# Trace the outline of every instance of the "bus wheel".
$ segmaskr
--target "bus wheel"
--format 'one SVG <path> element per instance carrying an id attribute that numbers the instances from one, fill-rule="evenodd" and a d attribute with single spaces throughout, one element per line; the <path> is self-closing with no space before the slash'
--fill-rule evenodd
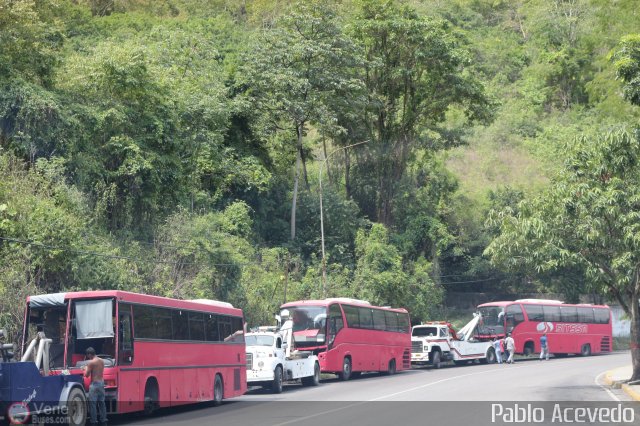
<path id="1" fill-rule="evenodd" d="M 84 426 L 87 419 L 87 403 L 85 395 L 83 391 L 77 388 L 73 388 L 69 393 L 66 404 L 67 409 L 68 423 L 69 426 Z"/>
<path id="2" fill-rule="evenodd" d="M 524 347 L 524 355 L 528 357 L 534 354 L 534 346 L 533 342 L 527 342 Z"/>
<path id="3" fill-rule="evenodd" d="M 283 374 L 282 367 L 278 365 L 274 371 L 274 378 L 271 386 L 272 392 L 278 394 L 282 392 L 283 388 Z"/>
<path id="4" fill-rule="evenodd" d="M 590 356 L 591 354 L 591 348 L 590 344 L 584 344 L 581 349 L 581 356 Z"/>
<path id="5" fill-rule="evenodd" d="M 314 375 L 310 377 L 306 377 L 302 378 L 302 384 L 305 386 L 318 386 L 320 381 L 320 367 L 318 363 L 316 361 L 314 368 Z"/>
<path id="6" fill-rule="evenodd" d="M 348 381 L 351 377 L 352 371 L 352 365 L 351 360 L 349 357 L 345 357 L 343 361 L 342 371 L 339 375 L 340 379 L 344 381 Z"/>
<path id="7" fill-rule="evenodd" d="M 221 405 L 223 399 L 224 393 L 224 389 L 222 380 L 220 376 L 221 375 L 216 374 L 214 384 L 214 389 L 213 402 L 214 406 L 218 406 Z"/>
<path id="8" fill-rule="evenodd" d="M 392 359 L 389 361 L 387 373 L 388 375 L 392 375 L 396 374 L 396 363 L 395 359 Z"/>
<path id="9" fill-rule="evenodd" d="M 433 368 L 438 369 L 442 368 L 441 367 L 441 355 L 440 351 L 437 351 L 437 350 L 433 352 L 432 358 L 432 362 Z"/>
<path id="10" fill-rule="evenodd" d="M 144 413 L 147 415 L 151 415 L 157 410 L 159 406 L 158 402 L 159 398 L 159 393 L 157 381 L 153 378 L 149 378 L 145 387 L 144 402 Z"/>

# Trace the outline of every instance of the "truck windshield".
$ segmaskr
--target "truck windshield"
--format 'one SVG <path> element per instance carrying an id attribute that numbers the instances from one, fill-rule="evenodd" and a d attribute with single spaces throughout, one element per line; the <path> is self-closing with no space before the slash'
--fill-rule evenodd
<path id="1" fill-rule="evenodd" d="M 271 347 L 274 342 L 274 336 L 268 335 L 245 335 L 245 342 L 246 346 L 264 346 Z"/>
<path id="2" fill-rule="evenodd" d="M 501 306 L 487 306 L 483 307 L 479 307 L 478 311 L 482 317 L 478 325 L 478 334 L 485 335 L 504 334 L 504 308 Z"/>
<path id="3" fill-rule="evenodd" d="M 292 322 L 292 329 L 295 342 L 299 346 L 307 346 L 314 345 L 318 343 L 324 343 L 325 339 L 327 308 L 326 306 L 298 306 L 281 309 L 281 316 L 290 318 Z"/>
<path id="4" fill-rule="evenodd" d="M 437 337 L 438 335 L 438 328 L 436 327 L 415 327 L 412 332 L 412 336 L 421 337 Z"/>

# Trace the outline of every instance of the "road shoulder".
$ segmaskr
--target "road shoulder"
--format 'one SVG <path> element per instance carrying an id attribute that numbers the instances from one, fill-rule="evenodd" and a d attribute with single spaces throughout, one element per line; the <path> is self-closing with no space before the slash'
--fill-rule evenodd
<path id="1" fill-rule="evenodd" d="M 636 401 L 640 401 L 640 385 L 629 385 L 625 383 L 632 375 L 632 366 L 626 366 L 607 371 L 602 380 L 608 386 L 614 389 L 621 389 L 628 395 Z"/>

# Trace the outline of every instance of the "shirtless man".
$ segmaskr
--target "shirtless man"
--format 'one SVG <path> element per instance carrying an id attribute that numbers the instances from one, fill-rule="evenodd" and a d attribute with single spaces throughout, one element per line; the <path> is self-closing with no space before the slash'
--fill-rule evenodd
<path id="1" fill-rule="evenodd" d="M 88 347 L 85 353 L 89 361 L 84 368 L 85 370 L 84 376 L 92 378 L 89 390 L 89 406 L 90 422 L 93 426 L 98 424 L 98 411 L 100 411 L 100 424 L 106 425 L 107 421 L 106 411 L 104 382 L 103 378 L 104 366 L 103 360 L 96 356 L 95 350 L 91 347 Z"/>

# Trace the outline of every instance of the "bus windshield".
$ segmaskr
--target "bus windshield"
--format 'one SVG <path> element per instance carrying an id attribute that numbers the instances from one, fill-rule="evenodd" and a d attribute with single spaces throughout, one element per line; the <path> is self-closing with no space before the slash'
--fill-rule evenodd
<path id="1" fill-rule="evenodd" d="M 478 310 L 482 318 L 478 326 L 478 333 L 482 335 L 504 334 L 504 308 L 500 306 L 487 306 L 483 307 L 479 307 Z"/>
<path id="2" fill-rule="evenodd" d="M 292 322 L 292 329 L 295 341 L 298 344 L 307 342 L 322 343 L 325 341 L 326 318 L 327 307 L 323 306 L 298 306 L 281 309 L 281 316 L 284 318 L 288 317 Z"/>

